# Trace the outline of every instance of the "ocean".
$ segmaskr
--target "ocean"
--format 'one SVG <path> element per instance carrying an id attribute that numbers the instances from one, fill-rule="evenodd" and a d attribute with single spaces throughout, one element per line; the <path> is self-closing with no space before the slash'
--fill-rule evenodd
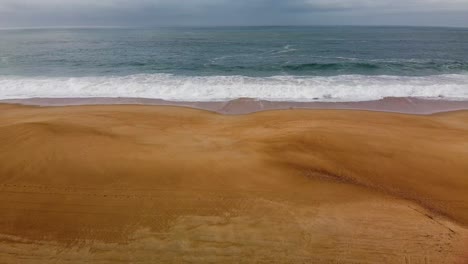
<path id="1" fill-rule="evenodd" d="M 341 102 L 375 100 L 387 97 L 407 97 L 440 98 L 451 100 L 468 100 L 468 28 L 385 27 L 331 27 L 224 27 L 202 28 L 142 28 L 138 29 L 118 28 L 72 29 L 16 29 L 0 30 L 0 99 L 34 98 L 117 97 L 152 98 L 179 101 L 221 101 L 247 97 L 275 101 L 322 101 Z"/>

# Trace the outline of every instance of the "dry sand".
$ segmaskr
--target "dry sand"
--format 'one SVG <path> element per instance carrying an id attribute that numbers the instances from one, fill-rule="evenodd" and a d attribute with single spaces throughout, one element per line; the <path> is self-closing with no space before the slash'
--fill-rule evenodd
<path id="1" fill-rule="evenodd" d="M 295 110 L 271 111 L 239 116 L 228 116 L 205 111 L 178 107 L 117 105 L 100 106 L 37 107 L 3 104 L 0 110 L 0 263 L 412 263 L 468 263 L 468 111 L 463 111 L 422 116 L 362 111 L 327 110 Z"/>

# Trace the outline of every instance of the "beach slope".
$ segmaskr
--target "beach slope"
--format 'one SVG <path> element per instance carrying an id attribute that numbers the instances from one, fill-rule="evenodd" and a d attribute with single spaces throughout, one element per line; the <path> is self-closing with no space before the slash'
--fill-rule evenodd
<path id="1" fill-rule="evenodd" d="M 246 115 L 226 115 L 180 107 L 128 105 L 45 107 L 0 104 L 0 263 L 321 263 L 468 263 L 468 110 L 422 116 L 391 113 L 343 110 L 293 110 L 269 111 Z"/>

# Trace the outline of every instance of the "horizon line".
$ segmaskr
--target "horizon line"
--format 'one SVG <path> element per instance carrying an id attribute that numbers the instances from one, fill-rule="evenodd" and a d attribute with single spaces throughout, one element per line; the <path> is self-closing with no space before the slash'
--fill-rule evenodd
<path id="1" fill-rule="evenodd" d="M 276 27 L 344 27 L 401 27 L 424 28 L 445 28 L 468 29 L 468 26 L 458 26 L 436 25 L 402 25 L 392 24 L 370 25 L 364 25 L 358 24 L 354 25 L 340 24 L 312 24 L 290 25 L 277 25 L 271 24 L 273 25 L 162 25 L 156 26 L 158 25 L 124 26 L 120 26 L 116 25 L 114 26 L 103 26 L 99 25 L 91 26 L 87 25 L 77 26 L 36 26 L 14 27 L 0 27 L 0 30 L 23 30 L 46 29 L 145 29 L 168 28 L 241 28 Z"/>

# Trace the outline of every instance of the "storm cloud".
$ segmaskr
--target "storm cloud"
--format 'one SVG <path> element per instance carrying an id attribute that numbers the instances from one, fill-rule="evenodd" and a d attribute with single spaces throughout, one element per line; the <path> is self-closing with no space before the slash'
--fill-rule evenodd
<path id="1" fill-rule="evenodd" d="M 79 26 L 182 26 L 186 25 L 203 26 L 231 25 L 408 25 L 455 26 L 468 26 L 468 0 L 288 0 L 137 0 L 0 0 L 0 27 L 44 27 L 49 26 L 56 27 Z"/>

